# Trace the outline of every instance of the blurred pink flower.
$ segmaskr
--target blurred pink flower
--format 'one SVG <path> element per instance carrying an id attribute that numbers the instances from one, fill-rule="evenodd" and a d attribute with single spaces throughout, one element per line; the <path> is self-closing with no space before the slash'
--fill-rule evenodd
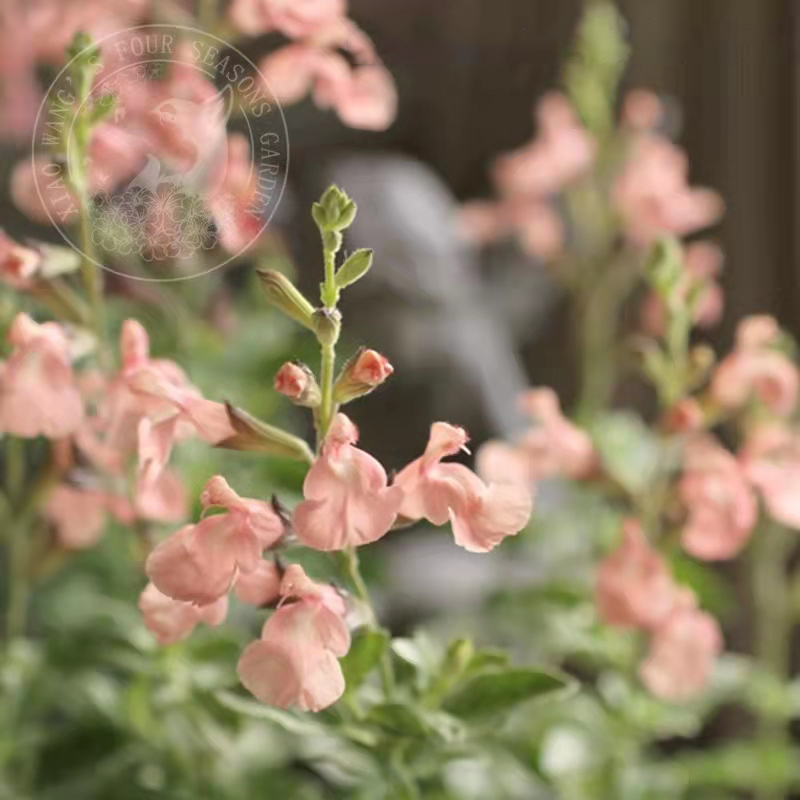
<path id="1" fill-rule="evenodd" d="M 636 89 L 628 92 L 625 96 L 622 109 L 622 122 L 634 130 L 647 131 L 656 128 L 664 112 L 663 104 L 657 95 L 647 90 Z"/>
<path id="2" fill-rule="evenodd" d="M 682 150 L 665 138 L 655 133 L 641 133 L 634 138 L 628 159 L 612 190 L 612 199 L 623 220 L 629 238 L 636 244 L 643 247 L 649 246 L 657 237 L 666 234 L 685 235 L 712 225 L 721 218 L 725 206 L 716 191 L 691 188 L 688 184 L 688 160 Z"/>
<path id="3" fill-rule="evenodd" d="M 291 565 L 284 575 L 281 587 L 282 603 L 265 624 L 260 639 L 246 647 L 239 661 L 238 673 L 244 686 L 262 702 L 282 708 L 296 707 L 305 711 L 319 711 L 335 703 L 345 690 L 344 678 L 338 659 L 349 651 L 350 635 L 344 620 L 345 608 L 343 599 L 330 587 L 317 584 L 310 580 L 299 566 Z"/>
<path id="4" fill-rule="evenodd" d="M 486 552 L 492 549 L 506 537 L 517 533 L 524 528 L 530 517 L 532 505 L 531 491 L 517 482 L 485 484 L 473 471 L 458 463 L 441 463 L 442 458 L 456 454 L 466 446 L 467 435 L 463 429 L 441 422 L 432 424 L 429 440 L 423 456 L 405 467 L 396 477 L 395 483 L 404 493 L 400 510 L 401 516 L 413 520 L 424 518 L 436 526 L 450 521 L 456 543 L 472 552 Z"/>
<path id="5" fill-rule="evenodd" d="M 800 375 L 796 366 L 786 354 L 778 348 L 780 331 L 774 319 L 763 315 L 744 319 L 738 327 L 735 348 L 719 365 L 714 374 L 710 389 L 712 396 L 721 407 L 730 410 L 738 410 L 756 398 L 765 409 L 778 416 L 788 417 L 796 407 L 800 390 Z"/>
<path id="6" fill-rule="evenodd" d="M 230 590 L 240 572 L 250 572 L 258 568 L 263 551 L 277 542 L 283 534 L 283 523 L 269 503 L 239 497 L 221 476 L 215 476 L 208 481 L 201 496 L 201 504 L 206 512 L 213 507 L 223 507 L 226 512 L 208 516 L 198 523 L 184 527 L 159 544 L 149 555 L 145 567 L 148 576 L 160 591 L 175 599 L 204 605 L 214 602 Z"/>
<path id="7" fill-rule="evenodd" d="M 696 609 L 693 593 L 686 591 L 683 595 L 681 601 L 654 634 L 648 656 L 640 668 L 640 676 L 646 687 L 656 696 L 664 700 L 681 701 L 691 698 L 703 690 L 707 683 L 715 661 L 723 646 L 722 636 L 717 622 L 711 615 Z"/>
<path id="8" fill-rule="evenodd" d="M 770 516 L 782 524 L 800 529 L 800 433 L 782 424 L 773 423 L 759 425 L 749 433 L 739 457 L 748 479 L 761 493 Z"/>
<path id="9" fill-rule="evenodd" d="M 678 485 L 678 493 L 688 512 L 688 518 L 683 529 L 681 542 L 686 551 L 697 558 L 713 561 L 730 559 L 737 555 L 749 540 L 756 522 L 758 511 L 755 497 L 737 460 L 709 436 L 698 436 L 687 443 L 684 461 L 684 473 Z"/>
<path id="10" fill-rule="evenodd" d="M 227 156 L 224 175 L 217 185 L 207 191 L 205 195 L 206 203 L 214 218 L 218 231 L 221 246 L 230 253 L 241 253 L 254 242 L 264 225 L 263 215 L 266 209 L 260 207 L 259 191 L 257 172 L 251 159 L 249 143 L 246 138 L 240 134 L 231 134 L 227 140 Z"/>
<path id="11" fill-rule="evenodd" d="M 8 341 L 13 349 L 10 357 L 0 368 L 0 431 L 23 437 L 45 436 L 49 438 L 60 438 L 74 433 L 82 423 L 84 413 L 82 399 L 73 373 L 68 339 L 64 329 L 56 322 L 37 323 L 26 314 L 20 313 L 15 318 L 8 332 Z"/>
<path id="12" fill-rule="evenodd" d="M 705 413 L 701 405 L 696 399 L 689 397 L 679 401 L 671 408 L 666 411 L 661 421 L 661 426 L 667 431 L 673 433 L 681 433 L 696 432 L 702 430 L 705 424 Z"/>
<path id="13" fill-rule="evenodd" d="M 304 500 L 296 506 L 293 517 L 295 533 L 304 545 L 321 550 L 339 550 L 349 546 L 358 546 L 375 541 L 387 533 L 395 520 L 402 500 L 402 491 L 397 486 L 389 487 L 386 472 L 380 463 L 370 455 L 354 446 L 358 439 L 358 430 L 344 414 L 339 413 L 335 417 L 326 436 L 321 453 L 308 472 L 303 485 Z"/>
<path id="14" fill-rule="evenodd" d="M 692 300 L 693 306 L 692 321 L 698 328 L 709 328 L 717 324 L 722 317 L 724 306 L 724 294 L 717 280 L 721 271 L 724 257 L 720 247 L 710 242 L 697 242 L 686 246 L 684 256 L 684 270 L 675 292 L 674 302 L 684 305 Z M 662 297 L 656 291 L 652 291 L 645 296 L 642 309 L 642 326 L 645 332 L 653 336 L 661 336 L 665 333 L 666 317 L 667 311 Z"/>
<path id="15" fill-rule="evenodd" d="M 520 406 L 537 424 L 520 440 L 520 446 L 529 456 L 534 474 L 539 478 L 555 476 L 563 476 L 578 480 L 588 477 L 597 465 L 597 458 L 590 436 L 563 416 L 557 394 L 550 387 L 528 390 L 520 399 Z"/>
<path id="16" fill-rule="evenodd" d="M 31 288 L 42 262 L 41 253 L 36 250 L 22 246 L 8 237 L 4 231 L 0 230 L 0 281 L 17 290 L 25 290 Z"/>
<path id="17" fill-rule="evenodd" d="M 216 627 L 223 623 L 227 614 L 228 598 L 223 597 L 208 605 L 203 606 L 172 599 L 162 593 L 150 582 L 139 597 L 139 608 L 143 615 L 144 624 L 153 634 L 160 645 L 169 645 L 188 637 L 199 622 Z"/>
<path id="18" fill-rule="evenodd" d="M 350 21 L 343 20 L 313 40 L 288 45 L 273 52 L 260 62 L 259 68 L 270 90 L 279 102 L 286 104 L 297 102 L 311 92 L 319 108 L 335 110 L 343 123 L 351 127 L 369 130 L 385 130 L 393 122 L 397 112 L 397 96 L 395 84 L 389 72 L 379 60 L 368 37 Z M 347 50 L 355 62 L 353 66 L 337 49 Z"/>
<path id="19" fill-rule="evenodd" d="M 97 489 L 84 488 L 63 483 L 53 488 L 48 495 L 43 511 L 45 518 L 52 523 L 58 543 L 64 548 L 70 550 L 78 550 L 92 547 L 98 542 L 105 529 L 109 513 L 121 522 L 127 524 L 131 522 L 134 515 L 129 503 L 123 496 Z"/>
<path id="20" fill-rule="evenodd" d="M 307 38 L 315 35 L 334 24 L 346 14 L 346 0 L 233 0 L 229 8 L 229 19 L 236 30 L 247 35 L 254 36 L 274 30 L 279 31 L 289 38 L 298 39 Z"/>
<path id="21" fill-rule="evenodd" d="M 568 99 L 558 92 L 550 92 L 539 101 L 536 112 L 539 128 L 538 137 L 519 150 L 498 158 L 494 173 L 495 183 L 502 195 L 545 197 L 557 193 L 589 171 L 594 161 L 596 153 L 596 142 L 580 123 Z"/>
<path id="22" fill-rule="evenodd" d="M 603 621 L 610 625 L 651 630 L 661 625 L 674 608 L 680 590 L 675 584 L 664 560 L 648 543 L 637 520 L 628 518 L 623 526 L 623 540 L 619 548 L 602 562 L 597 571 L 595 595 L 597 610 Z"/>

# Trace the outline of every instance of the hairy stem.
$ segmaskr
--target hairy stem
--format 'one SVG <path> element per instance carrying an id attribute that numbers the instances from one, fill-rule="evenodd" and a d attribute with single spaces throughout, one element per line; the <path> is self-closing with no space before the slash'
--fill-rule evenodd
<path id="1" fill-rule="evenodd" d="M 320 446 L 326 435 L 334 414 L 333 388 L 334 384 L 335 356 L 335 347 L 331 345 L 321 344 L 321 399 L 319 413 L 318 447 Z"/>

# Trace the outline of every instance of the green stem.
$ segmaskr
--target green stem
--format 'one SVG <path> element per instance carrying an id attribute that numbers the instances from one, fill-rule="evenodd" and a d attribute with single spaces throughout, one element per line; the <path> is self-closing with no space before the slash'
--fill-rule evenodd
<path id="1" fill-rule="evenodd" d="M 327 432 L 335 412 L 335 407 L 333 396 L 335 361 L 335 347 L 331 345 L 321 344 L 321 399 L 319 411 L 319 421 L 318 442 L 320 446 Z"/>
<path id="2" fill-rule="evenodd" d="M 786 530 L 770 521 L 757 530 L 754 540 L 752 582 L 755 610 L 756 634 L 756 656 L 763 669 L 779 680 L 785 683 L 788 679 L 790 667 L 790 645 L 792 629 L 791 600 L 787 583 L 786 566 L 791 547 L 791 538 Z M 784 750 L 788 744 L 789 736 L 785 721 L 770 714 L 759 719 L 757 735 L 765 750 Z M 786 795 L 781 788 L 763 791 L 758 800 L 783 800 Z"/>
<path id="3" fill-rule="evenodd" d="M 367 587 L 360 572 L 358 555 L 356 547 L 348 546 L 342 553 L 343 568 L 355 592 L 356 597 L 362 602 L 369 615 L 369 627 L 374 630 L 380 629 L 376 613 Z M 380 661 L 379 667 L 383 692 L 386 699 L 390 699 L 393 694 L 395 682 L 394 673 L 389 654 L 385 651 Z"/>
<path id="4" fill-rule="evenodd" d="M 79 192 L 79 211 L 81 262 L 81 272 L 84 286 L 90 310 L 94 330 L 98 340 L 100 351 L 103 352 L 105 339 L 105 316 L 103 276 L 100 267 L 96 264 L 97 259 L 92 239 L 92 226 L 89 195 L 82 188 Z"/>
<path id="5" fill-rule="evenodd" d="M 26 623 L 29 588 L 29 531 L 23 523 L 24 516 L 20 513 L 21 497 L 24 487 L 25 470 L 23 440 L 8 435 L 5 442 L 6 488 L 12 513 L 7 540 L 8 570 L 8 591 L 6 613 L 6 644 L 24 635 L 26 627 Z"/>

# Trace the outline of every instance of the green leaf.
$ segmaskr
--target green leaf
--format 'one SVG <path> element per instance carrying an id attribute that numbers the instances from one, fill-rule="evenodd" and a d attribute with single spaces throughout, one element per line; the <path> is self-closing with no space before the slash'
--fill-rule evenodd
<path id="1" fill-rule="evenodd" d="M 507 712 L 520 703 L 570 688 L 574 684 L 567 676 L 532 668 L 517 668 L 483 673 L 468 680 L 445 697 L 443 704 L 444 709 L 457 716 L 465 718 L 471 718 Z"/>
<path id="2" fill-rule="evenodd" d="M 351 285 L 366 275 L 372 266 L 374 254 L 372 250 L 368 249 L 358 249 L 349 256 L 343 263 L 335 275 L 336 286 L 341 289 Z"/>
<path id="3" fill-rule="evenodd" d="M 301 716 L 294 713 L 263 704 L 227 691 L 214 693 L 214 697 L 223 707 L 251 718 L 266 720 L 275 724 L 289 733 L 304 737 L 319 735 L 325 733 L 325 727 L 316 721 L 317 717 L 307 714 Z"/>
<path id="4" fill-rule="evenodd" d="M 350 650 L 340 661 L 348 692 L 358 687 L 372 670 L 377 666 L 389 643 L 389 637 L 385 632 L 363 628 L 355 633 Z"/>
<path id="5" fill-rule="evenodd" d="M 397 703 L 387 703 L 373 706 L 368 713 L 366 719 L 381 728 L 386 732 L 399 737 L 426 738 L 430 732 L 429 726 L 416 710 L 408 705 Z"/>
<path id="6" fill-rule="evenodd" d="M 608 472 L 626 489 L 632 493 L 637 494 L 646 488 L 654 478 L 659 465 L 661 449 L 657 438 L 637 415 L 625 412 L 621 412 L 607 415 L 593 423 L 590 434 Z"/>

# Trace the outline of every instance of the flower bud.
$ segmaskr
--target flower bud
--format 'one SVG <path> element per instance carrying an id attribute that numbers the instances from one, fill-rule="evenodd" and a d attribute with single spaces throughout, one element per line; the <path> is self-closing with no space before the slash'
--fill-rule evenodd
<path id="1" fill-rule="evenodd" d="M 334 346 L 338 340 L 341 328 L 341 314 L 335 309 L 329 309 L 324 308 L 314 311 L 310 327 L 315 332 L 320 343 L 327 346 Z"/>
<path id="2" fill-rule="evenodd" d="M 257 273 L 269 302 L 292 319 L 308 328 L 313 330 L 312 319 L 314 308 L 310 303 L 286 276 L 279 272 L 272 270 L 257 270 Z"/>
<path id="3" fill-rule="evenodd" d="M 295 404 L 312 408 L 317 407 L 321 400 L 321 392 L 312 372 L 306 365 L 295 361 L 285 363 L 276 374 L 274 384 L 275 390 L 292 400 Z"/>
<path id="4" fill-rule="evenodd" d="M 321 231 L 329 231 L 338 232 L 350 227 L 356 215 L 356 205 L 347 194 L 335 186 L 331 186 L 322 196 L 319 201 L 312 206 L 312 216 Z"/>
<path id="5" fill-rule="evenodd" d="M 344 366 L 334 386 L 334 401 L 339 404 L 346 403 L 370 393 L 388 379 L 394 370 L 389 361 L 382 355 L 374 350 L 361 348 Z"/>
<path id="6" fill-rule="evenodd" d="M 306 442 L 298 437 L 255 418 L 226 402 L 226 408 L 229 420 L 235 432 L 234 436 L 230 437 L 215 445 L 220 448 L 244 451 L 260 452 L 313 463 L 314 455 Z"/>

